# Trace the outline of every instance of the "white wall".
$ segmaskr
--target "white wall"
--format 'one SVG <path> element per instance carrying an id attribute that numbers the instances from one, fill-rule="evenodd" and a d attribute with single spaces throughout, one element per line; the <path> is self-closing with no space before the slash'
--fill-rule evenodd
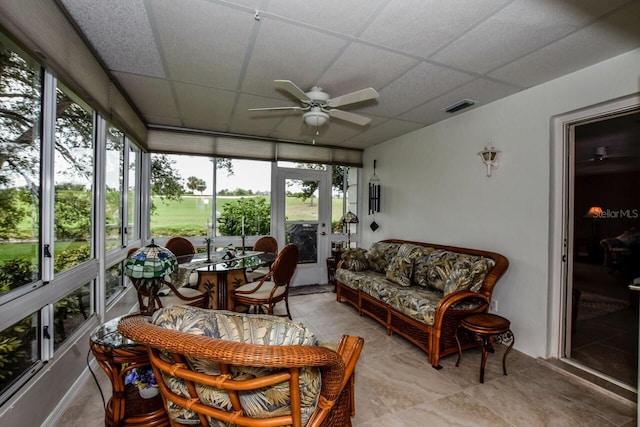
<path id="1" fill-rule="evenodd" d="M 494 297 L 499 303 L 499 313 L 511 320 L 516 339 L 515 348 L 535 357 L 548 356 L 547 335 L 553 325 L 549 325 L 549 267 L 551 188 L 550 175 L 551 117 L 640 91 L 640 48 L 607 61 L 481 107 L 366 150 L 364 157 L 364 181 L 372 174 L 373 159 L 377 160 L 377 173 L 383 185 L 381 213 L 376 214 L 375 220 L 382 227 L 373 233 L 368 226 L 372 219 L 363 209 L 362 246 L 367 248 L 372 242 L 385 238 L 399 238 L 490 250 L 504 254 L 510 261 L 510 268 L 494 289 Z M 500 166 L 489 179 L 477 153 L 490 142 L 503 153 Z"/>

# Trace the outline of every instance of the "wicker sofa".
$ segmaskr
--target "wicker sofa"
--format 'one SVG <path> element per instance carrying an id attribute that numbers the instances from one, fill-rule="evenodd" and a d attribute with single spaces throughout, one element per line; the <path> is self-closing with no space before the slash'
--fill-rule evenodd
<path id="1" fill-rule="evenodd" d="M 433 367 L 440 370 L 439 359 L 458 350 L 455 334 L 461 319 L 471 314 L 488 311 L 494 285 L 508 268 L 508 260 L 501 254 L 481 250 L 393 239 L 373 243 L 368 251 L 361 249 L 350 250 L 344 253 L 336 271 L 336 285 L 337 301 L 346 302 L 357 308 L 360 315 L 366 314 L 386 326 L 388 334 L 396 333 L 404 337 L 426 352 Z M 463 349 L 479 345 L 472 336 L 461 330 L 459 338 Z"/>

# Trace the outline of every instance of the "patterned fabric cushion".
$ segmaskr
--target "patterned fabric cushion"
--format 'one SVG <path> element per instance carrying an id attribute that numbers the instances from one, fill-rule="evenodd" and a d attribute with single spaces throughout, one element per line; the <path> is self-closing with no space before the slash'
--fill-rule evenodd
<path id="1" fill-rule="evenodd" d="M 429 278 L 428 274 L 430 266 L 429 260 L 431 256 L 427 254 L 425 255 L 421 255 L 416 258 L 414 262 L 414 283 L 419 286 L 426 287 L 429 285 Z"/>
<path id="2" fill-rule="evenodd" d="M 413 259 L 405 256 L 397 256 L 392 259 L 387 268 L 386 274 L 386 278 L 402 286 L 410 286 L 413 273 Z"/>
<path id="3" fill-rule="evenodd" d="M 393 298 L 393 296 L 402 286 L 388 280 L 382 274 L 376 273 L 378 274 L 369 276 L 361 282 L 361 291 L 379 300 L 384 301 Z"/>
<path id="4" fill-rule="evenodd" d="M 344 262 L 342 267 L 352 271 L 361 271 L 370 269 L 369 262 L 366 257 L 366 249 L 356 248 L 358 249 L 349 249 L 342 253 L 341 258 Z"/>
<path id="5" fill-rule="evenodd" d="M 398 289 L 392 293 L 389 292 L 390 298 L 380 299 L 400 312 L 428 325 L 433 325 L 437 305 L 443 296 L 442 292 L 431 289 L 419 287 L 403 287 Z"/>
<path id="6" fill-rule="evenodd" d="M 450 276 L 444 287 L 444 295 L 460 290 L 470 290 L 474 292 L 479 292 L 487 272 L 495 265 L 494 261 L 488 258 L 474 257 L 469 257 L 465 256 L 459 258 L 451 268 Z"/>
<path id="7" fill-rule="evenodd" d="M 427 256 L 435 250 L 431 247 L 427 247 L 409 243 L 402 243 L 398 249 L 397 256 L 409 257 L 413 259 L 416 259 L 421 256 Z"/>
<path id="8" fill-rule="evenodd" d="M 373 280 L 376 278 L 384 278 L 384 276 L 372 270 L 365 270 L 357 272 L 352 271 L 344 269 L 338 269 L 336 272 L 336 279 L 343 284 L 353 289 L 358 290 L 362 288 L 362 283 L 368 280 Z"/>
<path id="9" fill-rule="evenodd" d="M 317 339 L 304 325 L 271 316 L 261 315 L 248 315 L 219 310 L 215 311 L 188 306 L 171 306 L 155 311 L 151 323 L 170 329 L 237 342 L 268 345 L 317 345 Z M 286 412 L 290 406 L 287 383 L 265 388 L 257 392 L 240 392 L 240 399 L 247 410 L 247 415 L 258 417 L 280 412 Z M 303 425 L 305 424 L 316 406 L 321 386 L 320 370 L 312 367 L 301 370 L 300 383 Z M 203 403 L 224 410 L 231 410 L 231 403 L 227 392 L 214 387 L 197 384 L 196 389 Z M 168 402 L 169 415 L 172 420 L 185 424 L 198 424 L 196 413 Z M 220 374 L 220 369 L 217 363 L 188 357 L 187 361 L 191 369 L 216 375 Z M 273 371 L 267 368 L 235 367 L 231 373 L 233 378 L 249 378 L 260 377 Z M 185 397 L 189 396 L 185 384 L 181 379 L 165 374 L 164 379 L 173 391 Z M 210 426 L 221 427 L 230 427 L 227 423 L 210 420 Z M 163 355 L 169 360 L 169 355 Z"/>
<path id="10" fill-rule="evenodd" d="M 368 258 L 371 269 L 379 273 L 385 273 L 389 263 L 396 254 L 400 245 L 399 243 L 381 242 L 375 242 L 370 246 L 368 253 Z"/>
<path id="11" fill-rule="evenodd" d="M 433 288 L 444 292 L 445 283 L 446 284 L 450 277 L 451 270 L 458 258 L 458 254 L 450 251 L 438 249 L 434 251 L 430 254 L 426 271 L 426 280 L 428 285 Z"/>

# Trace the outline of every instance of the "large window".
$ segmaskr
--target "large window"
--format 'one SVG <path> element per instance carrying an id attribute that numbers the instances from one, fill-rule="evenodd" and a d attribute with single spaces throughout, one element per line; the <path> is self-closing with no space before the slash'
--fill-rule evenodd
<path id="1" fill-rule="evenodd" d="M 55 239 L 54 248 L 54 271 L 59 272 L 72 267 L 88 259 L 91 254 L 94 169 L 94 139 L 93 112 L 62 85 L 58 85 L 56 96 L 55 157 L 55 197 L 54 220 Z"/>
<path id="2" fill-rule="evenodd" d="M 0 77 L 0 296 L 37 280 L 40 276 L 39 244 L 40 230 L 40 174 L 41 142 L 40 138 L 42 73 L 38 64 L 17 52 L 0 35 L 0 69 L 2 73 Z M 2 359 L 2 354 L 0 350 L 0 364 Z"/>
<path id="3" fill-rule="evenodd" d="M 44 365 L 44 361 L 63 353 L 97 312 L 96 303 L 109 304 L 123 288 L 122 261 L 125 255 L 121 245 L 141 238 L 141 166 L 144 156 L 122 131 L 108 123 L 75 93 L 0 34 L 0 404 L 17 391 Z M 95 247 L 96 241 L 104 241 L 104 249 Z M 105 275 L 100 275 L 97 266 L 105 266 Z M 103 159 L 104 163 L 96 167 L 95 158 Z M 107 254 L 104 260 L 98 258 L 103 253 Z M 104 284 L 97 279 L 104 276 Z M 96 187 L 105 190 L 96 193 Z M 96 298 L 98 292 L 105 298 Z"/>
<path id="4" fill-rule="evenodd" d="M 215 159 L 204 157 L 177 155 L 152 155 L 151 236 L 156 237 L 169 237 L 176 236 L 191 237 L 195 246 L 204 246 L 204 238 L 207 234 L 215 236 L 214 243 L 223 246 L 227 244 L 225 237 L 238 236 L 254 236 L 270 234 L 270 203 L 271 163 L 262 161 Z"/>
<path id="5" fill-rule="evenodd" d="M 107 130 L 106 147 L 106 163 L 105 167 L 106 173 L 106 192 L 105 225 L 105 249 L 108 250 L 122 245 L 123 241 L 122 205 L 123 199 L 124 165 L 124 134 L 113 126 L 108 126 Z"/>

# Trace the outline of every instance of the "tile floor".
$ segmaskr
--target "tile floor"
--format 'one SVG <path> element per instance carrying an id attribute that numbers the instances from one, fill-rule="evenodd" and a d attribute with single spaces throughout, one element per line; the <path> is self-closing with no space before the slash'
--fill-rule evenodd
<path id="1" fill-rule="evenodd" d="M 441 361 L 443 369 L 435 370 L 428 364 L 426 355 L 404 339 L 396 336 L 387 336 L 381 325 L 366 317 L 359 317 L 351 306 L 337 303 L 333 292 L 292 297 L 290 303 L 294 320 L 305 323 L 313 329 L 321 342 L 336 343 L 342 334 L 359 335 L 366 340 L 356 371 L 356 415 L 352 420 L 354 427 L 373 426 L 636 426 L 636 408 L 634 403 L 601 391 L 554 368 L 549 364 L 513 350 L 507 357 L 508 376 L 502 376 L 501 359 L 505 347 L 498 345 L 495 354 L 489 354 L 484 384 L 478 384 L 480 350 L 471 350 L 464 353 L 460 368 L 455 367 L 456 355 L 448 356 Z M 67 410 L 55 427 L 96 427 L 104 425 L 102 402 L 95 382 L 91 378 L 85 385 L 74 405 Z M 103 372 L 98 369 L 97 375 L 104 390 L 108 390 L 109 384 Z"/>

